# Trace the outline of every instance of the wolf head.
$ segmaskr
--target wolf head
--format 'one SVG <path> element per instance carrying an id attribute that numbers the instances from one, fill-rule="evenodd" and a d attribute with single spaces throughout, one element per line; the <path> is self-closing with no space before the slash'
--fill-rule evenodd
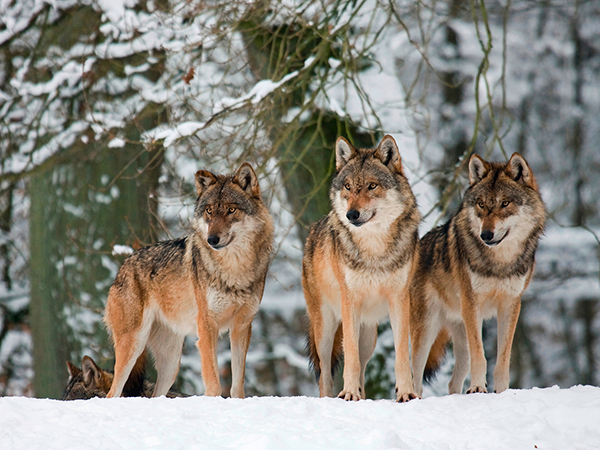
<path id="1" fill-rule="evenodd" d="M 195 179 L 198 196 L 194 219 L 194 227 L 211 248 L 215 250 L 222 250 L 234 242 L 250 238 L 259 224 L 258 216 L 262 205 L 258 180 L 252 167 L 247 163 L 243 163 L 234 175 L 215 175 L 205 170 L 197 171 Z"/>
<path id="2" fill-rule="evenodd" d="M 336 143 L 336 173 L 333 179 L 330 191 L 330 198 L 335 212 L 342 223 L 351 230 L 367 225 L 388 227 L 409 208 L 414 208 L 416 203 L 408 181 L 404 175 L 400 155 L 395 140 L 387 134 L 376 149 L 355 149 L 344 137 L 339 137 Z"/>
<path id="3" fill-rule="evenodd" d="M 545 220 L 546 212 L 534 175 L 524 158 L 515 152 L 507 163 L 486 162 L 476 154 L 472 156 L 469 163 L 469 177 L 470 185 L 463 200 L 463 206 L 467 209 L 472 233 L 478 236 L 487 247 L 494 247 L 509 241 L 518 242 L 528 238 L 536 229 L 541 233 Z"/>
<path id="4" fill-rule="evenodd" d="M 84 356 L 82 362 L 82 368 L 80 369 L 67 360 L 67 366 L 69 373 L 69 379 L 68 384 L 63 393 L 62 400 L 89 399 L 95 397 L 105 397 L 109 391 L 113 380 L 113 374 L 100 369 L 90 357 Z"/>

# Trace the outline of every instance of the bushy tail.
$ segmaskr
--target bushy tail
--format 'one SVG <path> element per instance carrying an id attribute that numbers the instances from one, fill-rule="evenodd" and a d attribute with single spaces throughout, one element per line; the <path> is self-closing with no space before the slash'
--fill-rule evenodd
<path id="1" fill-rule="evenodd" d="M 442 328 L 439 332 L 430 350 L 423 374 L 423 380 L 426 384 L 432 382 L 436 377 L 438 371 L 445 359 L 447 345 L 450 340 L 450 334 L 446 328 Z"/>
<path id="2" fill-rule="evenodd" d="M 147 353 L 146 348 L 138 358 L 133 368 L 132 369 L 127 381 L 124 386 L 122 396 L 127 397 L 142 397 L 144 392 L 144 383 L 146 371 Z"/>
<path id="3" fill-rule="evenodd" d="M 309 360 L 310 368 L 315 374 L 317 382 L 319 381 L 321 372 L 320 365 L 320 361 L 317 350 L 314 337 L 312 326 L 309 326 L 309 330 L 307 338 L 307 348 L 309 355 Z M 335 334 L 331 358 L 331 366 L 332 376 L 333 376 L 341 361 L 343 355 L 342 338 L 342 325 L 340 322 Z"/>

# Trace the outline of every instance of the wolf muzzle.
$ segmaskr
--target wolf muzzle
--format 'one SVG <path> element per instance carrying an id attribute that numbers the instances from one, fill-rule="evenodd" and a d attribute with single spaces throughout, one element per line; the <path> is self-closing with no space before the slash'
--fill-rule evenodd
<path id="1" fill-rule="evenodd" d="M 219 250 L 227 246 L 231 241 L 231 238 L 230 240 L 226 242 L 222 240 L 221 239 L 218 235 L 209 235 L 207 239 L 207 243 L 215 250 Z"/>
<path id="2" fill-rule="evenodd" d="M 497 235 L 495 235 L 493 231 L 487 230 L 483 230 L 480 235 L 481 240 L 488 246 L 490 247 L 498 245 L 508 234 L 508 230 L 505 234 L 498 238 Z"/>
<path id="3" fill-rule="evenodd" d="M 366 222 L 363 220 L 361 220 L 361 214 L 358 210 L 352 209 L 347 212 L 346 216 L 350 223 L 358 227 L 362 225 Z"/>

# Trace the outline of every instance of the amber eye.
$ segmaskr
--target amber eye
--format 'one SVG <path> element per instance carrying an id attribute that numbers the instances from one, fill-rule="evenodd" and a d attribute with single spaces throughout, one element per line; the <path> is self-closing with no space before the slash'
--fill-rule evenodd
<path id="1" fill-rule="evenodd" d="M 373 190 L 379 186 L 375 183 L 371 183 L 368 186 L 368 188 L 369 190 Z"/>
<path id="2" fill-rule="evenodd" d="M 205 212 L 209 215 L 213 214 L 212 213 L 212 208 L 213 207 L 207 206 L 205 210 Z"/>
<path id="3" fill-rule="evenodd" d="M 507 207 L 510 203 L 510 201 L 506 201 L 506 200 L 502 202 L 502 207 Z"/>
<path id="4" fill-rule="evenodd" d="M 478 201 L 478 205 L 481 209 L 482 208 L 484 207 L 484 203 L 480 201 L 479 203 Z"/>
<path id="5" fill-rule="evenodd" d="M 237 208 L 233 207 L 230 207 L 228 211 L 229 211 L 230 214 L 234 213 L 235 211 L 236 213 Z"/>
<path id="6" fill-rule="evenodd" d="M 350 186 L 351 187 L 349 183 L 346 183 L 344 186 L 346 190 L 350 190 Z"/>

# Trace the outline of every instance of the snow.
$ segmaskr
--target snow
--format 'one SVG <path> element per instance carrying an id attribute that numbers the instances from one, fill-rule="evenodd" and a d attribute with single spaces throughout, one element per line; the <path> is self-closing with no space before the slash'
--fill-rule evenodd
<path id="1" fill-rule="evenodd" d="M 146 399 L 142 398 L 96 399 L 65 402 L 53 400 L 10 397 L 0 398 L 0 434 L 3 449 L 77 449 L 83 447 L 117 449 L 269 449 L 514 449 L 583 449 L 600 448 L 600 387 L 577 386 L 569 389 L 552 388 L 525 390 L 510 390 L 500 394 L 481 394 L 434 397 L 398 404 L 389 400 L 346 402 L 340 400 L 302 397 L 255 397 L 242 400 L 204 397 Z"/>
<path id="2" fill-rule="evenodd" d="M 113 246 L 112 256 L 121 255 L 130 255 L 134 253 L 134 249 L 129 246 L 125 245 L 120 245 L 118 244 Z"/>

